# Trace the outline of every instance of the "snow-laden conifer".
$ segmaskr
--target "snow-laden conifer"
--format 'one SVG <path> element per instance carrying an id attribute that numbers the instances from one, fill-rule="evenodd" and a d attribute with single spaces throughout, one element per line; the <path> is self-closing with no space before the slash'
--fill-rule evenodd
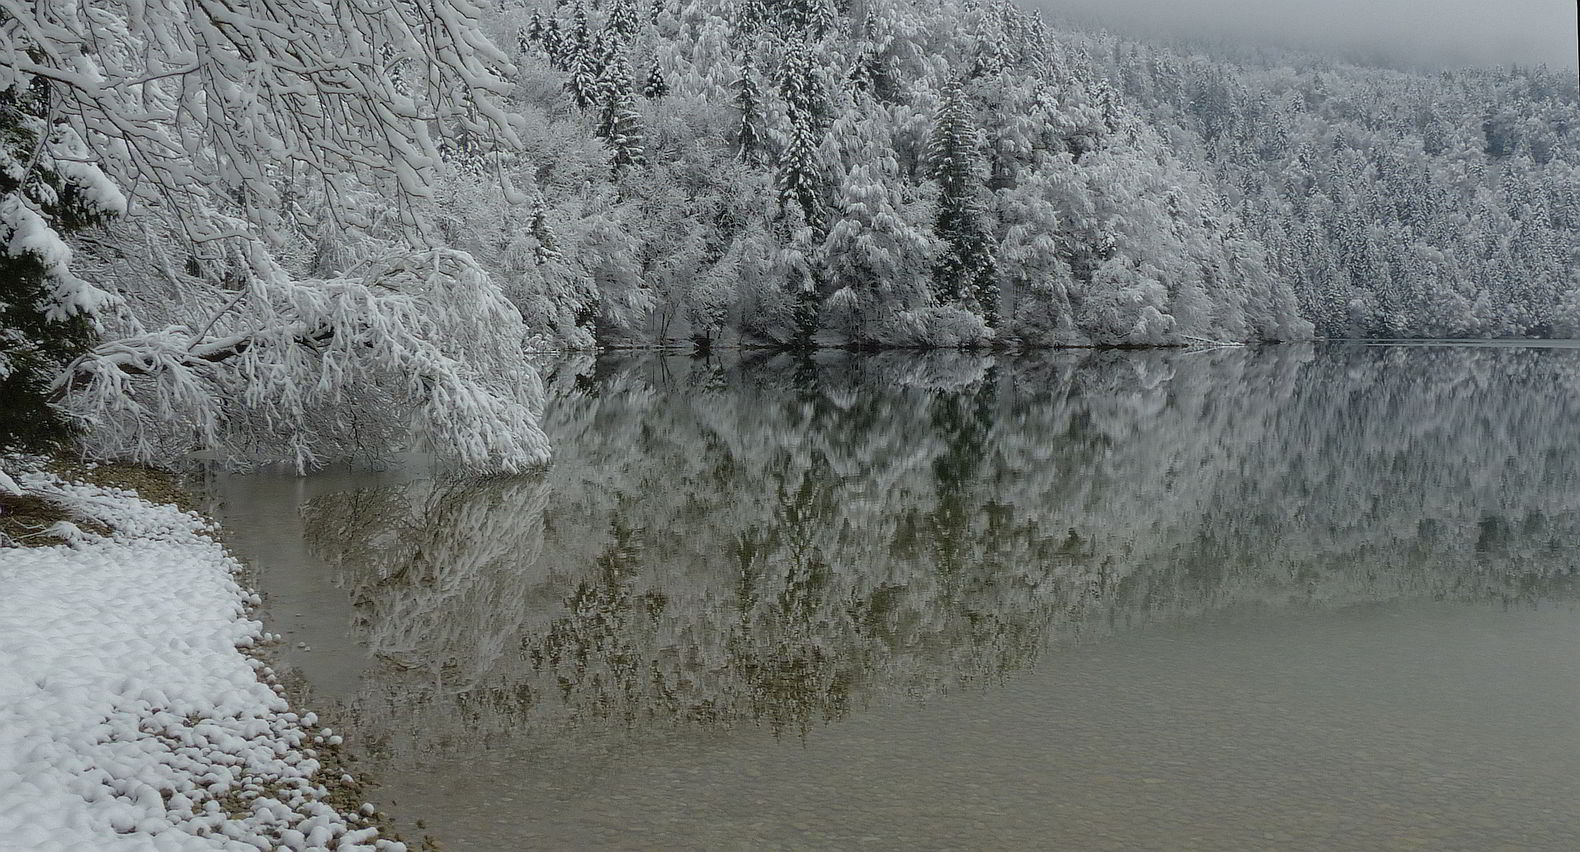
<path id="1" fill-rule="evenodd" d="M 927 150 L 928 173 L 940 189 L 935 234 L 946 245 L 935 268 L 936 293 L 940 302 L 959 305 L 982 316 L 990 326 L 994 324 L 998 308 L 998 273 L 993 240 L 987 229 L 979 197 L 982 191 L 983 171 L 980 135 L 959 81 L 949 81 L 941 93 Z"/>

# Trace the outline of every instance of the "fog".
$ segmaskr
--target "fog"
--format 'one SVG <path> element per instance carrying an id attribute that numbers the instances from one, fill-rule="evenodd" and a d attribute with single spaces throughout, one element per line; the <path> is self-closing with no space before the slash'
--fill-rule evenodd
<path id="1" fill-rule="evenodd" d="M 1553 66 L 1576 66 L 1576 5 L 1570 0 L 1276 0 L 1022 0 L 1029 5 L 1046 9 L 1059 18 L 1100 23 L 1119 32 L 1213 37 L 1341 51 L 1403 63 L 1445 66 L 1546 63 Z"/>

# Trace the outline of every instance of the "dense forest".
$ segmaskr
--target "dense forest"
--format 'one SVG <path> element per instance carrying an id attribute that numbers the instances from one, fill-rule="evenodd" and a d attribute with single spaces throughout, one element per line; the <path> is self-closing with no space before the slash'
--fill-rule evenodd
<path id="1" fill-rule="evenodd" d="M 167 460 L 199 449 L 222 459 L 314 464 L 324 458 L 382 453 L 415 435 L 460 467 L 514 472 L 547 456 L 533 352 L 604 345 L 935 347 L 1201 345 L 1345 335 L 1568 335 L 1580 324 L 1577 100 L 1572 83 L 1541 71 L 1462 71 L 1427 77 L 1295 56 L 1213 58 L 1081 32 L 1060 32 L 1005 0 L 606 0 L 474 7 L 468 0 L 371 5 L 290 0 L 238 10 L 219 3 L 53 1 L 0 9 L 0 433 L 26 444 L 72 429 L 89 453 Z"/>
<path id="2" fill-rule="evenodd" d="M 1234 50 L 1228 59 L 1210 58 L 1187 48 L 1143 45 L 1105 37 L 1086 40 L 1088 54 L 1102 59 L 1106 74 L 1186 160 L 1209 175 L 1273 260 L 1274 269 L 1299 295 L 1301 312 L 1325 336 L 1442 337 L 1572 337 L 1580 334 L 1580 141 L 1574 75 L 1540 68 L 1447 71 L 1432 75 L 1349 65 L 1321 57 L 1265 51 Z"/>

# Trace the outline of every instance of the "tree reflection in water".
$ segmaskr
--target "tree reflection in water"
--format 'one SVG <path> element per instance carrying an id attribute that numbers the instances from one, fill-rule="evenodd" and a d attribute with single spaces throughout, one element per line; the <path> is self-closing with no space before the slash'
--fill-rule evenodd
<path id="1" fill-rule="evenodd" d="M 1580 519 L 1575 423 L 1580 423 L 1580 349 L 1281 347 L 1256 350 L 1052 354 L 1021 358 L 957 353 L 819 356 L 810 365 L 785 356 L 607 358 L 562 364 L 549 376 L 554 465 L 534 478 L 426 483 L 317 496 L 301 511 L 311 549 L 334 569 L 353 603 L 356 634 L 378 659 L 348 708 L 360 735 L 387 752 L 440 748 L 481 737 L 667 736 L 671 732 L 754 724 L 799 736 L 887 694 L 923 695 L 991 683 L 1035 662 L 1050 644 L 1236 605 L 1321 606 L 1424 596 L 1525 603 L 1571 594 Z"/>

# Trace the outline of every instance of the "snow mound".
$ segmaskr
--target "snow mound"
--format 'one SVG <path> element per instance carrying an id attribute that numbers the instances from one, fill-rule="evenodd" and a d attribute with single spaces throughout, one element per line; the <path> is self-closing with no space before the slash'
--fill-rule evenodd
<path id="1" fill-rule="evenodd" d="M 293 713 L 278 691 L 259 678 L 265 665 L 242 651 L 263 639 L 262 626 L 247 616 L 252 597 L 234 580 L 240 565 L 206 534 L 211 526 L 197 515 L 145 502 L 129 492 L 64 482 L 39 474 L 17 476 L 23 486 L 111 527 L 108 537 L 74 529 L 69 542 L 53 547 L 0 549 L 0 836 L 5 849 L 333 849 L 404 850 L 401 844 L 382 839 L 361 813 L 340 813 L 327 802 L 327 790 L 317 781 L 315 716 Z"/>

